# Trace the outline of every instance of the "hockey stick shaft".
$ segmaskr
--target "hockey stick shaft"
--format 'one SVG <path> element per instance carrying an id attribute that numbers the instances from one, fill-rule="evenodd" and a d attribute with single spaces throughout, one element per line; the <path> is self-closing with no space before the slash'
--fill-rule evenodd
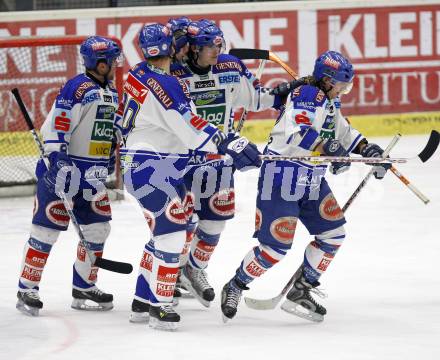
<path id="1" fill-rule="evenodd" d="M 237 134 L 238 133 L 242 130 L 243 126 L 248 114 L 248 112 L 245 108 L 242 113 L 236 129 Z M 260 80 L 265 67 L 266 59 L 265 61 L 264 59 L 260 61 L 260 64 L 258 69 L 256 73 L 256 79 Z"/>
<path id="2" fill-rule="evenodd" d="M 357 197 L 361 191 L 365 186 L 373 174 L 375 169 L 371 169 L 361 182 L 353 193 L 344 205 L 342 209 L 343 213 L 350 207 L 353 202 Z M 388 156 L 391 151 L 400 139 L 402 135 L 398 134 L 392 139 L 392 140 L 385 150 L 382 157 L 384 158 Z"/>
<path id="3" fill-rule="evenodd" d="M 132 265 L 128 263 L 119 262 L 97 257 L 88 245 L 83 232 L 73 212 L 73 210 L 64 192 L 57 194 L 62 200 L 68 214 L 80 239 L 80 243 L 84 247 L 89 258 L 92 264 L 96 266 L 110 271 L 127 274 L 131 273 L 133 269 Z M 36 131 L 33 123 L 25 106 L 17 88 L 13 88 L 12 92 L 16 100 L 23 115 L 30 132 L 32 133 L 34 140 L 39 149 L 41 157 L 45 163 L 46 167 L 49 168 L 49 161 L 45 153 L 43 145 Z"/>
<path id="4" fill-rule="evenodd" d="M 428 204 L 430 200 L 417 188 L 405 177 L 393 166 L 390 169 L 391 172 L 406 186 L 425 204 Z"/>
<path id="5" fill-rule="evenodd" d="M 378 158 L 370 157 L 358 158 L 346 157 L 324 156 L 295 156 L 273 155 L 261 155 L 260 158 L 261 160 L 276 161 L 305 161 L 318 163 L 341 162 L 373 164 L 390 163 L 406 163 L 409 161 L 417 159 L 417 157 L 413 158 Z"/>

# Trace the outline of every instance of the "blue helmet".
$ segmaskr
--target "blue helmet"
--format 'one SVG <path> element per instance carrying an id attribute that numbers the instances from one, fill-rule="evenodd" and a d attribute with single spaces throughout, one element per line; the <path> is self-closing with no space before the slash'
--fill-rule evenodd
<path id="1" fill-rule="evenodd" d="M 167 25 L 170 29 L 174 38 L 175 43 L 175 47 L 176 53 L 180 51 L 188 42 L 187 33 L 187 28 L 191 21 L 188 17 L 183 16 L 178 18 L 173 19 L 169 19 Z"/>
<path id="2" fill-rule="evenodd" d="M 161 56 L 170 56 L 172 52 L 173 37 L 169 28 L 162 24 L 157 23 L 155 24 L 145 25 L 142 29 L 139 34 L 138 41 L 139 46 L 141 49 L 146 60 L 147 59 L 152 57 Z"/>
<path id="3" fill-rule="evenodd" d="M 118 58 L 121 53 L 121 50 L 116 42 L 108 38 L 103 37 L 99 36 L 91 36 L 84 40 L 80 47 L 80 52 L 84 60 L 84 64 L 87 69 L 95 69 L 99 61 L 105 61 L 106 64 L 110 66 L 116 58 Z"/>
<path id="4" fill-rule="evenodd" d="M 198 21 L 190 23 L 187 28 L 189 43 L 192 45 L 201 46 L 199 47 L 215 45 L 217 46 L 220 45 L 224 46 L 224 40 L 223 33 L 220 29 L 215 23 L 207 19 L 203 19 Z"/>
<path id="5" fill-rule="evenodd" d="M 334 51 L 327 51 L 322 54 L 316 59 L 313 74 L 314 78 L 318 81 L 322 79 L 325 76 L 330 77 L 333 83 L 338 82 L 351 82 L 354 76 L 354 70 L 352 65 L 348 59 L 338 52 Z"/>

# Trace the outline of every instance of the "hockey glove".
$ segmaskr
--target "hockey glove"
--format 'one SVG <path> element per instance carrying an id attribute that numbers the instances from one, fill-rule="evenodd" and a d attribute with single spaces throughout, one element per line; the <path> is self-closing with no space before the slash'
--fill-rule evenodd
<path id="1" fill-rule="evenodd" d="M 382 157 L 382 155 L 384 151 L 381 147 L 376 144 L 372 143 L 367 143 L 367 145 L 361 150 L 360 155 L 363 157 Z M 386 173 L 386 171 L 390 169 L 392 165 L 390 164 L 385 163 L 381 164 L 373 164 L 375 165 L 369 164 L 373 166 L 373 175 L 374 175 L 376 179 L 383 179 Z"/>
<path id="2" fill-rule="evenodd" d="M 69 188 L 72 168 L 73 164 L 69 156 L 64 152 L 59 152 L 55 151 L 49 154 L 49 167 L 48 171 L 44 174 L 43 178 L 45 182 L 47 188 L 51 193 L 56 194 L 60 192 L 64 192 Z"/>
<path id="3" fill-rule="evenodd" d="M 231 156 L 233 160 L 235 167 L 240 170 L 249 167 L 261 167 L 261 160 L 259 157 L 261 154 L 257 148 L 255 144 L 251 143 L 248 139 L 244 137 L 240 137 L 234 134 L 228 134 L 227 138 L 221 142 L 218 146 L 218 150 L 220 154 L 227 154 Z M 250 169 L 246 169 L 242 171 L 249 170 Z"/>
<path id="4" fill-rule="evenodd" d="M 333 140 L 329 139 L 323 143 L 323 147 L 325 154 L 329 156 L 347 156 L 348 152 L 344 149 L 338 140 Z M 344 172 L 349 170 L 351 163 L 347 162 L 332 162 L 328 170 L 334 175 L 338 175 Z"/>

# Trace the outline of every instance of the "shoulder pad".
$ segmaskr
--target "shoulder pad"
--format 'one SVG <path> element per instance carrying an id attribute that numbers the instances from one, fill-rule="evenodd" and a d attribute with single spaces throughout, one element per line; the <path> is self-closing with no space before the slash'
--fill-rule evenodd
<path id="1" fill-rule="evenodd" d="M 83 99 L 85 94 L 89 91 L 93 89 L 99 88 L 99 86 L 83 74 L 80 74 L 67 81 L 64 85 L 60 90 L 57 96 L 56 105 L 58 107 L 65 107 L 63 106 L 71 107 L 76 103 L 80 103 Z"/>
<path id="2" fill-rule="evenodd" d="M 326 99 L 325 93 L 316 87 L 308 85 L 303 85 L 293 91 L 291 96 L 292 100 L 296 108 L 296 106 L 318 107 L 323 105 Z"/>
<path id="3" fill-rule="evenodd" d="M 213 72 L 218 72 L 235 70 L 241 72 L 239 73 L 243 73 L 245 68 L 244 67 L 243 63 L 236 57 L 228 54 L 220 54 L 218 58 L 218 60 L 217 64 L 213 66 Z"/>

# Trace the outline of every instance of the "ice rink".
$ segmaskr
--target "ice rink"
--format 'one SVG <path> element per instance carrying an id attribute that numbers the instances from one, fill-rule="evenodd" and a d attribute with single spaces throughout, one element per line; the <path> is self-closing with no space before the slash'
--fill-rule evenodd
<path id="1" fill-rule="evenodd" d="M 257 243 L 252 237 L 254 222 L 257 170 L 236 174 L 236 217 L 229 222 L 207 271 L 217 296 L 211 307 L 205 308 L 195 300 L 183 299 L 177 309 L 183 318 L 179 330 L 173 333 L 152 330 L 145 325 L 128 323 L 128 317 L 141 253 L 147 238 L 147 226 L 139 209 L 132 199 L 112 204 L 113 211 L 112 232 L 106 244 L 105 257 L 133 263 L 135 270 L 131 275 L 122 275 L 100 270 L 98 286 L 115 295 L 113 311 L 97 313 L 71 310 L 71 269 L 76 253 L 77 236 L 72 228 L 62 234 L 53 249 L 43 275 L 40 292 L 44 307 L 37 318 L 26 317 L 15 309 L 18 276 L 23 246 L 28 237 L 33 201 L 32 197 L 0 199 L 0 243 L 2 251 L 0 266 L 0 359 L 128 359 L 147 359 L 156 360 L 181 359 L 204 360 L 214 359 L 229 360 L 250 359 L 351 360 L 372 359 L 379 360 L 440 359 L 440 239 L 438 227 L 440 220 L 440 151 L 426 164 L 406 164 L 398 166 L 399 170 L 432 200 L 427 206 L 417 198 L 390 172 L 382 182 L 372 179 L 347 212 L 346 241 L 321 281 L 328 298 L 320 301 L 327 307 L 328 313 L 323 323 L 315 324 L 288 314 L 278 308 L 271 311 L 257 311 L 246 308 L 243 300 L 235 318 L 226 324 L 222 323 L 219 298 L 221 287 L 230 279 L 245 253 Z M 300 225 L 297 230 L 293 248 L 283 261 L 253 283 L 246 295 L 259 298 L 276 296 L 301 262 L 304 248 L 311 238 Z M 347 174 L 327 176 L 341 207 L 369 169 L 364 165 L 356 165 Z M 427 136 L 404 136 L 393 152 L 394 156 L 411 156 L 423 149 Z M 391 138 L 378 138 L 377 142 L 385 148 Z"/>

